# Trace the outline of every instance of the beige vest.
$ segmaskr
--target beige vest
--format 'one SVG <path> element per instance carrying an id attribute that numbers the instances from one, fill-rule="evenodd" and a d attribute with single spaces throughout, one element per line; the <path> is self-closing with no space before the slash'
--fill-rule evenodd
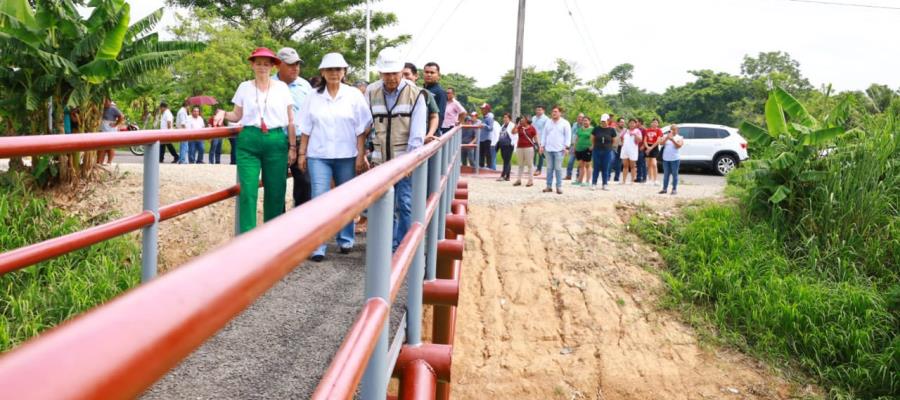
<path id="1" fill-rule="evenodd" d="M 401 91 L 393 108 L 388 109 L 383 86 L 379 86 L 369 92 L 369 102 L 374 121 L 373 126 L 375 134 L 373 138 L 374 150 L 372 154 L 372 160 L 376 163 L 386 162 L 406 153 L 410 132 L 410 121 L 418 98 L 425 91 L 415 85 L 407 84 Z"/>

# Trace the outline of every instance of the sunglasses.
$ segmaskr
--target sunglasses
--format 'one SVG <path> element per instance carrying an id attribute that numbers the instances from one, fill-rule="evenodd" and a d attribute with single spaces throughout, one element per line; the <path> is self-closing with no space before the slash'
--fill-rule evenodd
<path id="1" fill-rule="evenodd" d="M 338 72 L 343 70 L 343 68 L 335 67 L 332 67 L 328 68 L 323 68 L 322 70 L 326 72 Z"/>

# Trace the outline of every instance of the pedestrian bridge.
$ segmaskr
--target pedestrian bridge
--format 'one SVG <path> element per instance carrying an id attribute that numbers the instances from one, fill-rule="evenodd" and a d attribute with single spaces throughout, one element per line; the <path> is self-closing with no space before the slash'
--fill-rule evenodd
<path id="1" fill-rule="evenodd" d="M 142 231 L 142 284 L 107 303 L 58 326 L 0 356 L 0 399 L 150 398 L 386 398 L 391 377 L 399 378 L 397 393 L 401 398 L 448 398 L 468 192 L 460 172 L 460 140 L 459 127 L 415 151 L 388 162 L 166 274 L 156 278 L 158 225 L 169 219 L 238 195 L 239 185 L 160 207 L 158 150 L 161 143 L 229 137 L 239 133 L 239 128 L 8 137 L 0 138 L 0 158 L 72 153 L 144 144 L 144 211 L 112 222 L 0 254 L 0 274 L 9 273 L 138 229 Z M 317 246 L 330 240 L 348 221 L 368 209 L 369 230 L 355 254 L 323 264 L 302 264 Z M 396 251 L 392 252 L 393 184 L 411 173 L 413 182 L 413 224 Z M 432 307 L 431 332 L 423 332 L 423 309 Z"/>

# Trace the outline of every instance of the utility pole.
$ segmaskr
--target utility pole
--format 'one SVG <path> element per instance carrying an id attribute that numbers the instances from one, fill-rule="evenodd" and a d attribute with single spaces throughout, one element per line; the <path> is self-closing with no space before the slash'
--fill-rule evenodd
<path id="1" fill-rule="evenodd" d="M 523 58 L 524 36 L 525 10 L 525 0 L 519 0 L 518 21 L 517 25 L 516 48 L 514 78 L 513 92 L 512 111 L 513 122 L 515 122 L 521 114 L 521 100 L 522 78 L 523 73 L 522 68 Z"/>
<path id="2" fill-rule="evenodd" d="M 366 31 L 365 44 L 366 48 L 365 53 L 365 76 L 364 80 L 367 82 L 371 79 L 370 72 L 370 51 L 371 21 L 371 15 L 370 0 L 366 0 Z"/>

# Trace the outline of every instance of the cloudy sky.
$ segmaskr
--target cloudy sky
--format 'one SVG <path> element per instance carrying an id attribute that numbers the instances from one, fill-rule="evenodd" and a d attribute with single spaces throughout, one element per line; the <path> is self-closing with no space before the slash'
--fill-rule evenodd
<path id="1" fill-rule="evenodd" d="M 527 0 L 524 63 L 542 68 L 552 68 L 557 58 L 575 61 L 580 77 L 591 79 L 621 63 L 635 65 L 634 84 L 659 93 L 672 85 L 679 85 L 691 80 L 688 70 L 707 69 L 738 74 L 743 55 L 775 50 L 788 51 L 800 64 L 803 72 L 816 86 L 831 83 L 837 90 L 859 90 L 874 82 L 900 89 L 900 0 L 624 0 L 616 2 L 593 0 Z M 399 23 L 383 32 L 389 35 L 405 33 L 413 35 L 413 40 L 402 49 L 411 61 L 421 65 L 428 61 L 437 61 L 445 72 L 459 72 L 476 78 L 480 86 L 495 84 L 504 73 L 513 67 L 518 0 L 382 0 L 373 4 L 374 9 L 397 13 Z M 163 0 L 132 1 L 135 20 L 163 5 Z M 839 2 L 875 7 L 855 7 L 821 4 Z M 165 24 L 172 23 L 174 10 L 166 10 Z"/>

